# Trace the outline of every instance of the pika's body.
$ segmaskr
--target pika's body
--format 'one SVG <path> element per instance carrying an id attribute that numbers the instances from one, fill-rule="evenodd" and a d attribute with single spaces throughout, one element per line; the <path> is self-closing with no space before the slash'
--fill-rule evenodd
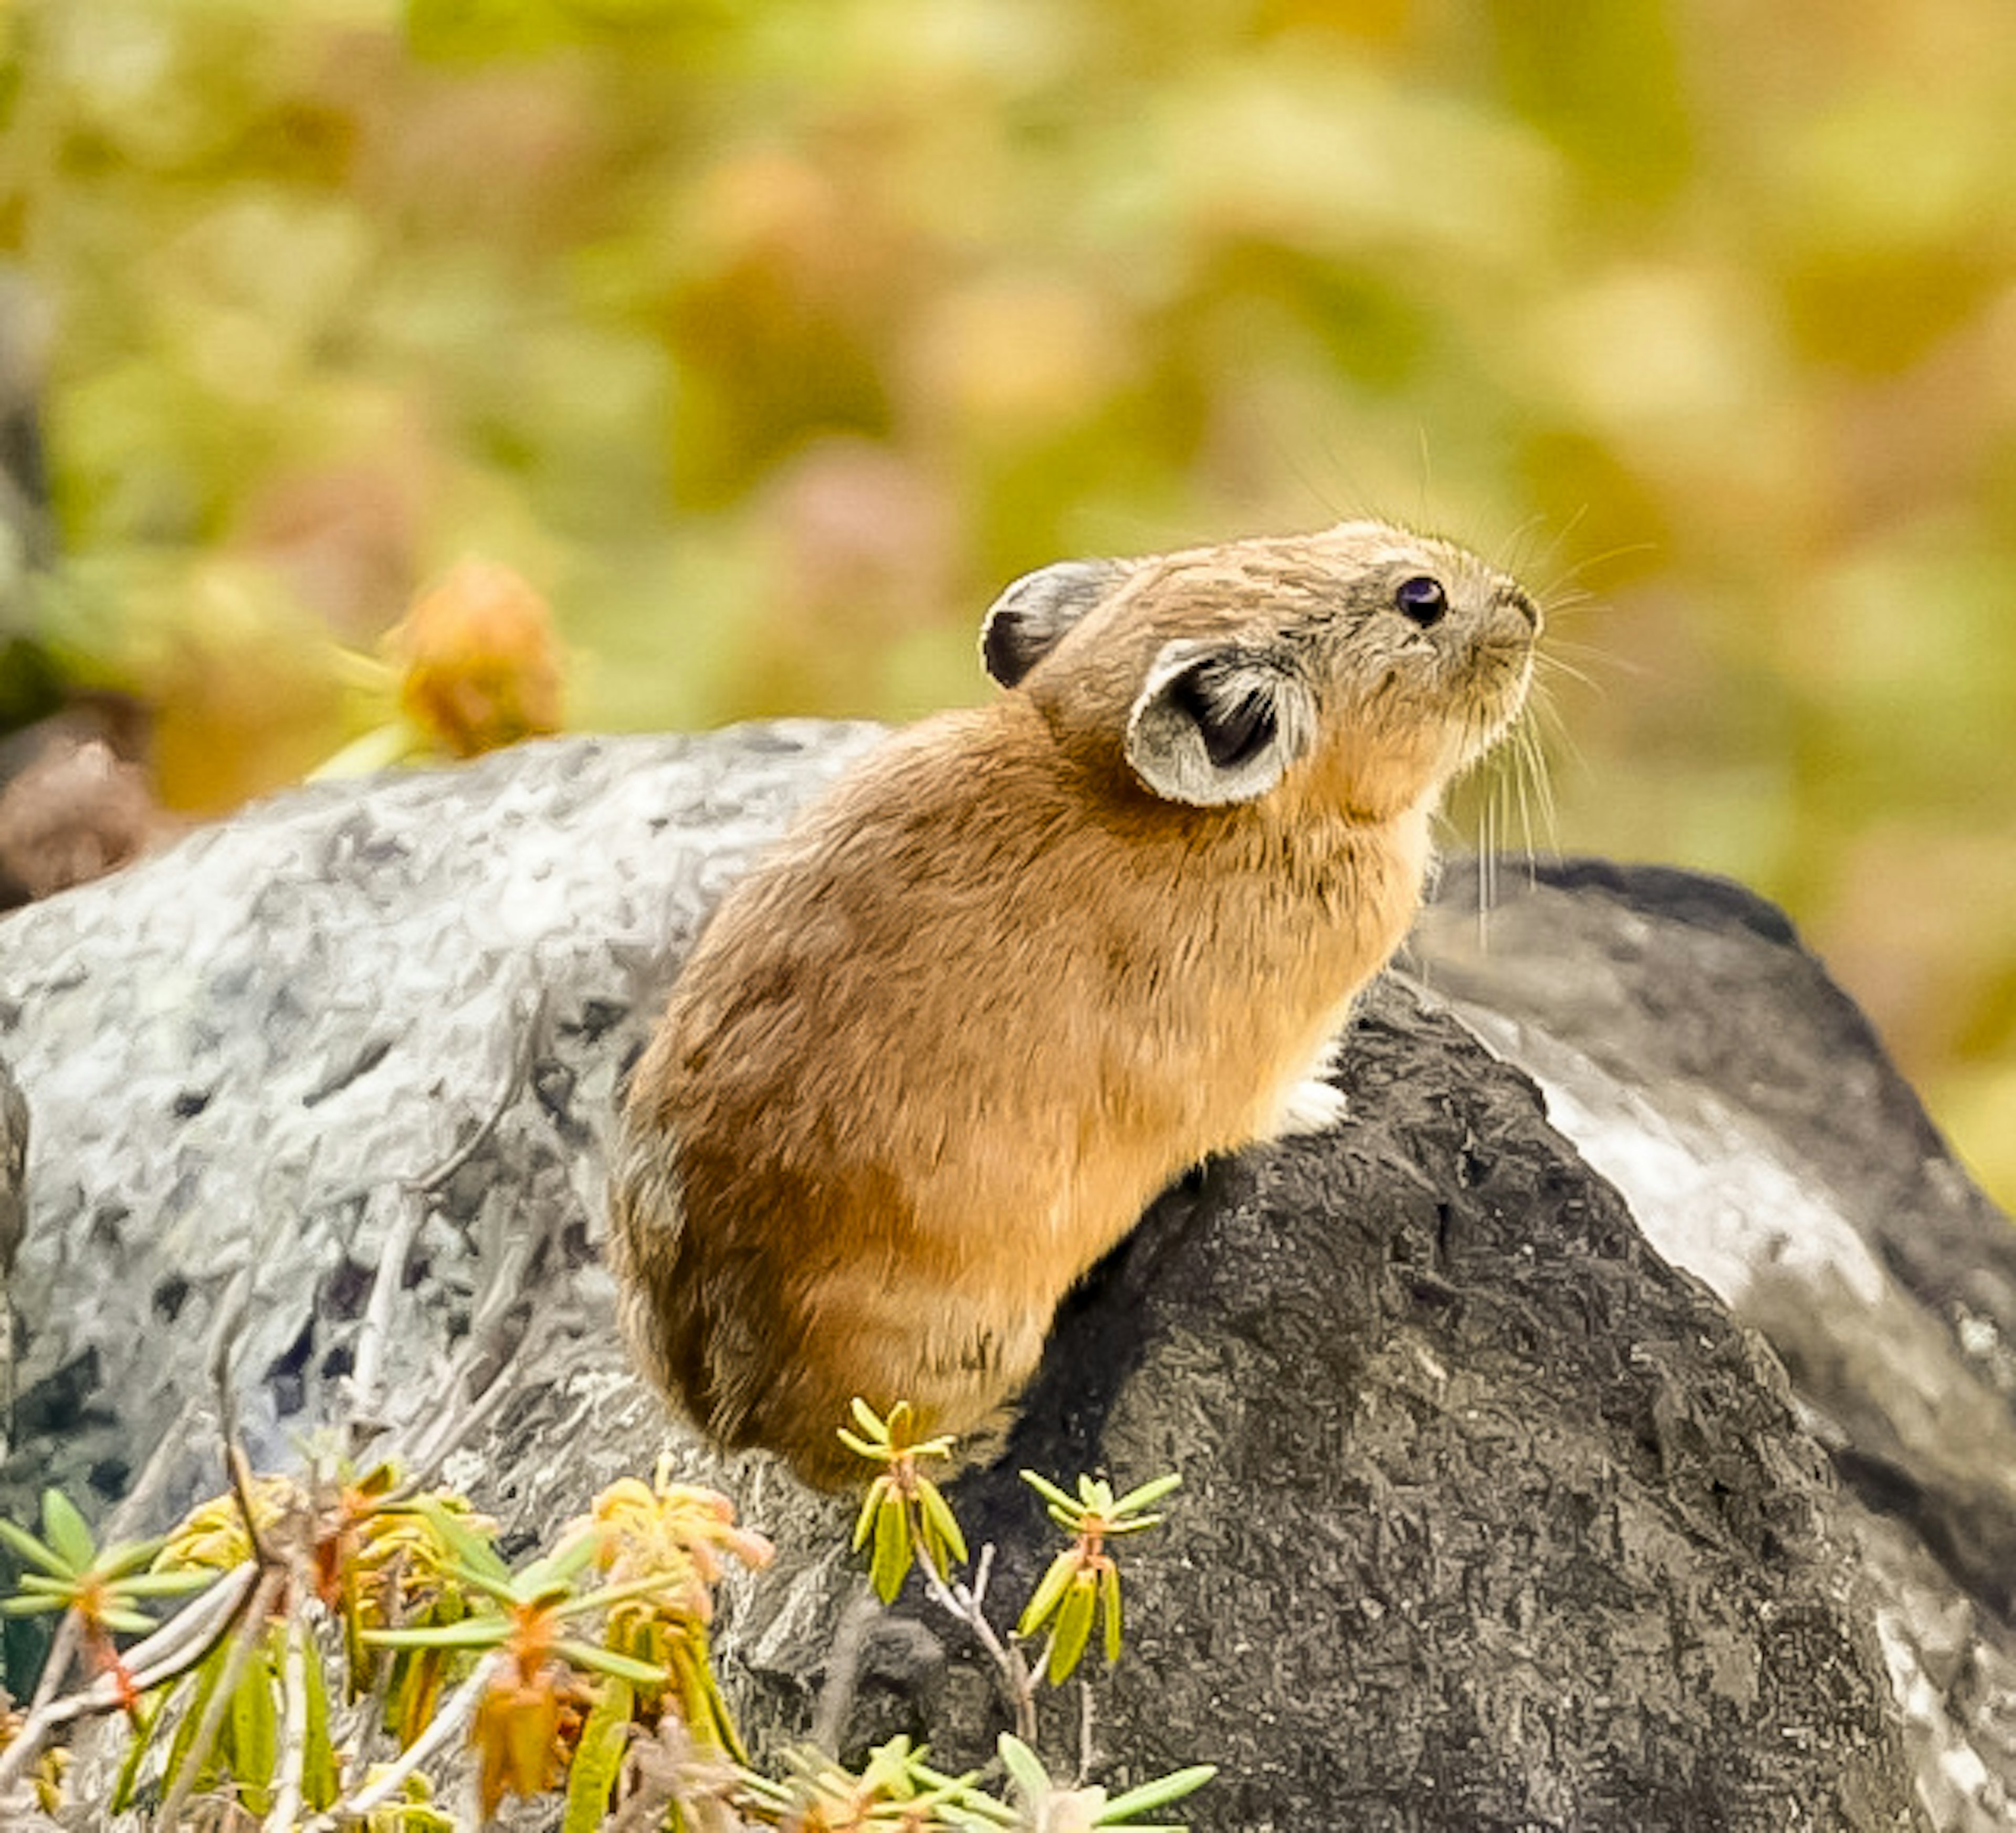
<path id="1" fill-rule="evenodd" d="M 1525 592 L 1461 548 L 1377 523 L 1352 523 L 1312 537 L 1244 541 L 1126 562 L 1064 563 L 1018 581 L 989 613 L 982 648 L 1005 693 L 983 708 L 941 714 L 894 736 L 833 788 L 725 900 L 698 941 L 630 1085 L 612 1183 L 613 1249 L 626 1332 L 644 1367 L 718 1443 L 774 1449 L 814 1483 L 845 1482 L 856 1465 L 833 1436 L 856 1393 L 881 1408 L 908 1399 L 930 1429 L 960 1432 L 985 1421 L 1032 1372 L 1057 1301 L 1176 1176 L 1207 1156 L 1334 1121 L 1341 1098 L 1320 1079 L 1354 997 L 1391 957 L 1417 913 L 1443 787 L 1503 732 L 1523 704 L 1539 615 Z"/>

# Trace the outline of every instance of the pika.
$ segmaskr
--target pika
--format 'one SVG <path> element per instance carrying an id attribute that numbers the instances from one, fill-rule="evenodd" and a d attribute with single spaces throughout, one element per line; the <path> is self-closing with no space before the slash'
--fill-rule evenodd
<path id="1" fill-rule="evenodd" d="M 625 1332 L 646 1371 L 722 1446 L 769 1447 L 815 1486 L 844 1486 L 861 1468 L 834 1437 L 855 1394 L 881 1409 L 907 1399 L 927 1429 L 959 1433 L 992 1421 L 1033 1372 L 1057 1302 L 1173 1180 L 1204 1159 L 1338 1120 L 1343 1098 L 1323 1080 L 1354 997 L 1390 958 L 1415 918 L 1431 857 L 1431 821 L 1446 784 L 1505 732 L 1524 706 L 1541 614 L 1526 591 L 1456 545 L 1363 520 L 1304 537 L 1247 540 L 1138 559 L 1053 564 L 1009 586 L 985 620 L 981 654 L 1003 694 L 899 731 L 833 786 L 725 898 L 702 932 L 627 1090 L 611 1177 L 611 1252 Z"/>

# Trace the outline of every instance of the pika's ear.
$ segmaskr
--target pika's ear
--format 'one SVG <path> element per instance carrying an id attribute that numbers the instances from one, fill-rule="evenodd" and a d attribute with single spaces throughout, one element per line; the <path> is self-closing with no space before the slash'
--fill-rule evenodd
<path id="1" fill-rule="evenodd" d="M 1132 710 L 1125 736 L 1127 760 L 1144 785 L 1165 800 L 1197 806 L 1222 805 L 1255 800 L 1273 787 L 1291 764 L 1309 751 L 1317 730 L 1316 706 L 1308 685 L 1283 652 L 1241 644 L 1175 641 L 1161 649 Z"/>
<path id="2" fill-rule="evenodd" d="M 1129 569 L 1122 562 L 1101 560 L 1057 562 L 1023 577 L 1008 586 L 996 599 L 983 622 L 980 642 L 988 674 L 1003 686 L 1014 687 L 1085 614 L 1100 602 Z"/>

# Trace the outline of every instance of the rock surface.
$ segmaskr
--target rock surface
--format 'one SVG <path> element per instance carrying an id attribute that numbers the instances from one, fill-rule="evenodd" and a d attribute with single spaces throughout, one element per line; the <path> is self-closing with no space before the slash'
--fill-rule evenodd
<path id="1" fill-rule="evenodd" d="M 1971 1404 L 1993 1389 L 2007 1227 L 1950 1165 L 1859 1022 L 1762 908 L 1679 877 L 1545 884 L 1589 926 L 1501 911 L 1481 968 L 1432 924 L 1424 936 L 1428 1003 L 1402 976 L 1368 1000 L 1342 1075 L 1353 1112 L 1344 1131 L 1209 1166 L 1171 1195 L 1068 1307 L 1005 1463 L 962 1484 L 962 1513 L 1000 1548 L 1003 1599 L 1047 1556 L 1049 1532 L 1012 1467 L 1185 1475 L 1171 1525 L 1128 1553 L 1130 1655 L 1098 1693 L 1110 1780 L 1204 1759 L 1226 1769 L 1190 1817 L 1199 1828 L 1898 1828 L 1929 1802 L 1943 1827 L 1995 1824 L 1993 1678 L 2001 1493 L 1960 1437 L 1809 1347 L 1859 1341 L 1871 1305 Z M 218 1479 L 206 1339 L 234 1327 L 232 1393 L 256 1462 L 286 1462 L 293 1435 L 361 1413 L 425 1438 L 455 1393 L 501 1377 L 452 1473 L 528 1541 L 667 1443 L 797 1555 L 742 1599 L 722 1640 L 750 1720 L 769 1741 L 803 1731 L 847 1583 L 830 1545 L 845 1508 L 797 1493 L 765 1459 L 709 1460 L 685 1441 L 623 1365 L 599 1262 L 601 1136 L 617 1084 L 703 914 L 756 846 L 873 735 L 801 724 L 685 740 L 567 741 L 524 748 L 464 771 L 306 790 L 254 809 L 128 872 L 0 920 L 0 1042 L 34 1112 L 30 1220 L 12 1294 L 23 1344 L 2 1508 L 20 1519 L 45 1479 L 101 1508 L 139 1481 L 155 1526 Z M 997 1709 L 957 1636 L 914 1616 L 871 1639 L 854 1728 L 927 1727 L 949 1754 L 985 1744 Z M 1762 1324 L 1848 1292 L 1841 1331 L 1784 1335 L 1798 1397 L 1770 1355 L 1665 1253 Z M 1842 1509 L 1812 1424 L 1847 1472 L 1903 1472 L 1911 1509 L 1888 1520 Z M 1807 1026 L 1715 1019 L 1768 987 Z M 1913 1711 L 1915 1779 L 1889 1702 L 1883 1655 Z M 1720 1220 L 1690 1246 L 1675 1220 L 1707 1207 Z M 1629 1125 L 1583 1123 L 1601 1091 Z M 1892 1181 L 1842 1172 L 1851 1146 Z"/>

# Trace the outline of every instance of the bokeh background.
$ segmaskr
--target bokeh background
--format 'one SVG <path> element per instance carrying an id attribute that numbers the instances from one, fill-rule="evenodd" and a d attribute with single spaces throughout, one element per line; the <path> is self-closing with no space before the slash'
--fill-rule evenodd
<path id="1" fill-rule="evenodd" d="M 0 252 L 17 322 L 43 325 L 52 566 L 6 602 L 42 693 L 115 688 L 153 710 L 153 793 L 198 814 L 298 778 L 383 717 L 353 663 L 466 555 L 508 566 L 550 609 L 565 650 L 566 723 L 577 728 L 689 728 L 784 710 L 900 717 L 980 695 L 974 622 L 1003 581 L 1060 554 L 1136 552 L 1376 512 L 1427 523 L 1518 564 L 1556 605 L 1551 824 L 1532 784 L 1467 800 L 1453 837 L 1687 863 L 1734 875 L 1784 902 L 1872 1014 L 1950 1132 L 2007 1202 L 2016 1190 L 2016 20 L 2004 0 L 21 0 L 0 9 Z"/>

